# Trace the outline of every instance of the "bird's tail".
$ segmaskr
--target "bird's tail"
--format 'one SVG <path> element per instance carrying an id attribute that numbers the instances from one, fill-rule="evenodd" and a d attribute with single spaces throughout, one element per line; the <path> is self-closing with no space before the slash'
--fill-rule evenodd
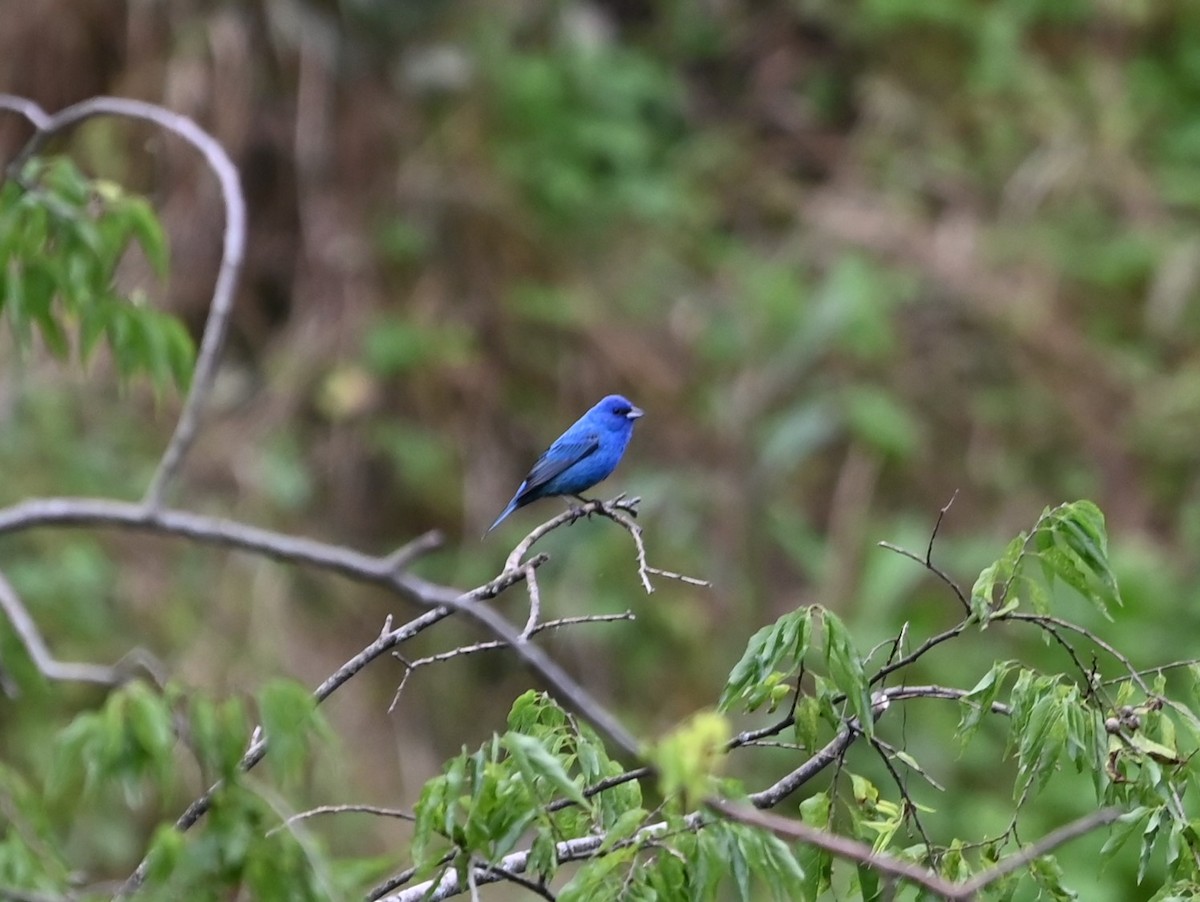
<path id="1" fill-rule="evenodd" d="M 484 537 L 497 527 L 500 523 L 516 509 L 519 495 L 519 492 L 508 504 L 489 528 L 484 532 Z"/>

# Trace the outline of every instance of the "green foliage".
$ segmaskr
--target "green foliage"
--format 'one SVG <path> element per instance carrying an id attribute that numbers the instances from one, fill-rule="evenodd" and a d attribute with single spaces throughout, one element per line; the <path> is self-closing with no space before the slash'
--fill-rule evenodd
<path id="1" fill-rule="evenodd" d="M 315 697 L 307 688 L 291 680 L 273 679 L 264 685 L 257 695 L 260 720 L 271 750 L 270 765 L 286 783 L 295 783 L 312 754 L 314 740 L 331 741 L 333 735 L 328 725 L 318 713 Z"/>
<path id="2" fill-rule="evenodd" d="M 516 700 L 509 718 L 509 731 L 474 752 L 465 751 L 448 763 L 441 776 L 427 783 L 418 804 L 413 850 L 419 873 L 426 875 L 451 866 L 462 869 L 470 859 L 497 864 L 530 829 L 534 831 L 527 871 L 537 879 L 548 880 L 557 872 L 560 856 L 570 856 L 570 840 L 600 835 L 602 843 L 560 892 L 559 898 L 580 900 L 620 895 L 622 886 L 636 897 L 715 899 L 725 879 L 731 880 L 740 899 L 760 898 L 756 889 L 764 886 L 774 899 L 794 899 L 805 875 L 787 845 L 767 833 L 738 824 L 697 821 L 679 814 L 689 798 L 696 802 L 717 790 L 711 778 L 722 757 L 729 731 L 723 717 L 709 713 L 699 715 L 658 744 L 652 754 L 667 802 L 667 822 L 656 822 L 642 805 L 637 782 L 630 780 L 596 793 L 584 793 L 584 788 L 621 774 L 621 767 L 607 757 L 599 740 L 541 693 L 527 692 Z"/>
<path id="3" fill-rule="evenodd" d="M 971 591 L 971 611 L 982 625 L 1020 607 L 1022 590 L 1027 592 L 1035 610 L 1043 614 L 1048 610 L 1049 602 L 1046 592 L 1059 582 L 1074 590 L 1108 618 L 1110 603 L 1121 603 L 1117 582 L 1109 561 L 1104 516 L 1091 501 L 1078 501 L 1045 510 L 1031 531 L 1021 533 L 1010 542 L 1002 556 L 982 571 Z M 1038 574 L 1030 574 L 1026 568 L 1035 563 L 1039 564 Z"/>
<path id="4" fill-rule="evenodd" d="M 1089 774 L 1094 780 L 1098 799 L 1103 798 L 1106 784 L 1105 765 L 1107 746 L 1101 714 L 1095 704 L 1086 699 L 1078 686 L 1067 682 L 1058 675 L 1038 675 L 1026 670 L 1019 674 L 1011 692 L 1010 747 L 1015 749 L 1018 765 L 1017 783 L 1015 789 L 1018 799 L 1042 790 L 1057 771 L 1059 760 L 1064 757 L 1075 767 L 1076 772 Z"/>
<path id="5" fill-rule="evenodd" d="M 80 713 L 57 735 L 45 769 L 43 798 L 36 800 L 15 772 L 0 769 L 0 796 L 5 802 L 0 820 L 0 883 L 27 888 L 62 888 L 67 870 L 65 860 L 55 856 L 73 823 L 87 823 L 96 808 L 110 820 L 113 807 L 135 807 L 164 818 L 149 847 L 150 870 L 145 891 L 149 899 L 193 898 L 218 899 L 237 887 L 260 899 L 326 899 L 339 896 L 323 849 L 305 832 L 280 827 L 281 816 L 270 795 L 247 783 L 239 767 L 249 739 L 251 722 L 240 698 L 217 699 L 173 685 L 162 691 L 135 680 L 112 692 L 98 710 Z M 297 789 L 296 776 L 311 757 L 313 740 L 330 734 L 315 710 L 311 693 L 296 683 L 274 679 L 260 691 L 258 706 L 270 744 L 272 764 L 292 792 Z M 184 792 L 189 797 L 195 790 L 194 767 L 180 767 L 185 753 L 193 757 L 207 783 L 221 780 L 203 827 L 187 839 L 175 829 L 163 808 Z M 95 854 L 103 853 L 106 837 L 97 837 Z"/>
<path id="6" fill-rule="evenodd" d="M 198 835 L 185 838 L 168 825 L 159 829 L 149 850 L 150 867 L 144 892 L 150 899 L 165 900 L 184 898 L 210 900 L 226 899 L 231 892 L 239 891 L 251 898 L 266 900 L 327 900 L 341 897 L 318 847 L 310 839 L 287 829 L 276 829 L 279 818 L 267 800 L 243 786 L 222 787 Z"/>
<path id="7" fill-rule="evenodd" d="M 471 334 L 465 327 L 451 323 L 420 324 L 406 317 L 385 317 L 374 323 L 364 335 L 363 359 L 370 371 L 379 377 L 408 376 L 420 370 L 427 373 L 434 367 L 452 368 L 471 362 L 474 351 Z"/>
<path id="8" fill-rule="evenodd" d="M 413 841 L 413 858 L 423 874 L 467 854 L 494 863 L 513 850 L 527 829 L 537 831 L 529 869 L 549 880 L 559 865 L 553 846 L 559 836 L 583 835 L 590 829 L 605 830 L 623 818 L 622 830 L 632 829 L 643 815 L 629 815 L 630 810 L 640 811 L 640 789 L 632 782 L 605 805 L 594 804 L 581 793 L 585 786 L 621 772 L 620 765 L 608 758 L 602 744 L 590 729 L 580 727 L 543 694 L 527 692 L 515 701 L 509 717 L 510 731 L 472 753 L 465 750 L 446 765 L 442 775 L 426 783 L 415 810 L 417 818 Z M 553 810 L 544 807 L 558 797 L 573 804 Z"/>
<path id="9" fill-rule="evenodd" d="M 774 701 L 775 689 L 800 668 L 808 651 L 814 608 L 802 608 L 784 615 L 773 624 L 762 628 L 751 637 L 745 653 L 731 672 L 720 699 L 719 710 L 728 711 L 737 701 L 748 711 L 754 711 L 768 700 Z"/>
<path id="10" fill-rule="evenodd" d="M 7 766 L 0 766 L 0 877 L 0 885 L 55 892 L 62 892 L 68 884 L 72 868 L 60 835 L 46 813 L 44 799 L 17 771 Z"/>
<path id="11" fill-rule="evenodd" d="M 804 893 L 805 873 L 786 843 L 765 832 L 739 824 L 715 821 L 698 830 L 681 823 L 668 825 L 664 841 L 656 830 L 642 840 L 647 846 L 631 843 L 585 865 L 559 894 L 557 898 L 582 902 L 589 899 L 630 898 L 685 899 L 701 901 L 734 898 L 748 902 L 759 899 L 794 900 L 812 898 Z M 650 842 L 663 851 L 646 859 Z"/>
<path id="12" fill-rule="evenodd" d="M 499 168 L 517 187 L 556 235 L 593 230 L 616 219 L 666 224 L 689 216 L 697 194 L 682 163 L 682 88 L 672 72 L 651 57 L 618 45 L 588 46 L 565 37 L 547 50 L 522 50 L 490 44 L 484 54 L 493 91 L 491 99 L 493 153 Z"/>
<path id="13" fill-rule="evenodd" d="M 175 730 L 171 708 L 165 697 L 143 682 L 135 680 L 111 695 L 100 710 L 82 713 L 58 735 L 48 782 L 51 794 L 60 797 L 81 790 L 86 795 L 119 787 L 130 802 L 139 799 L 153 786 L 170 784 L 175 770 Z"/>
<path id="14" fill-rule="evenodd" d="M 712 794 L 716 789 L 713 779 L 723 759 L 730 736 L 730 727 L 725 717 L 712 712 L 700 712 L 659 742 L 649 755 L 659 775 L 661 791 L 666 798 L 678 798 L 683 805 L 693 805 Z"/>
<path id="15" fill-rule="evenodd" d="M 146 200 L 129 194 L 112 182 L 88 179 L 65 158 L 31 159 L 18 179 L 9 179 L 0 185 L 0 307 L 20 346 L 29 346 L 35 326 L 45 347 L 60 360 L 71 356 L 71 331 L 78 333 L 74 344 L 83 363 L 88 360 L 103 337 L 122 376 L 148 375 L 160 390 L 171 383 L 182 388 L 188 385 L 195 354 L 189 333 L 175 317 L 153 310 L 139 292 L 125 298 L 116 293 L 116 268 L 132 244 L 138 245 L 160 279 L 167 274 L 167 241 L 157 218 Z"/>
<path id="16" fill-rule="evenodd" d="M 844 623 L 830 611 L 814 605 L 784 615 L 773 625 L 759 630 L 751 639 L 745 653 L 731 672 L 721 697 L 718 710 L 727 711 L 737 704 L 751 713 L 769 700 L 772 711 L 789 693 L 786 683 L 803 668 L 818 662 L 839 694 L 838 700 L 844 700 L 866 736 L 872 735 L 874 727 L 868 684 L 863 662 Z M 807 660 L 814 625 L 823 629 L 824 642 L 814 648 L 820 654 L 817 662 Z M 817 693 L 821 704 L 816 710 L 825 714 L 834 700 L 827 691 Z M 815 710 L 806 705 L 803 714 L 806 729 Z"/>

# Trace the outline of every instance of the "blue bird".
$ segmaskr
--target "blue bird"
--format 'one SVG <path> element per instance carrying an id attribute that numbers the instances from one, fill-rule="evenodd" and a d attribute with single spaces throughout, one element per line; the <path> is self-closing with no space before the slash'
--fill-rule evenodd
<path id="1" fill-rule="evenodd" d="M 645 413 L 621 395 L 609 395 L 599 402 L 563 433 L 535 463 L 513 497 L 487 532 L 491 531 L 515 510 L 543 497 L 569 494 L 583 501 L 580 494 L 608 477 L 619 463 L 631 437 L 635 420 Z"/>

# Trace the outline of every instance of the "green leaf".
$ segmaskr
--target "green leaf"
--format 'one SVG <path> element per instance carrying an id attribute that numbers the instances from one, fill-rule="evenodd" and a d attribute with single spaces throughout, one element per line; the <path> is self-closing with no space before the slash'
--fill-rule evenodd
<path id="1" fill-rule="evenodd" d="M 147 879 L 151 884 L 165 881 L 176 871 L 185 853 L 186 838 L 172 824 L 164 823 L 157 828 L 152 839 L 147 855 L 148 870 Z"/>
<path id="2" fill-rule="evenodd" d="M 1157 808 L 1152 811 L 1142 832 L 1142 843 L 1137 876 L 1137 881 L 1140 886 L 1144 878 L 1156 843 L 1159 837 L 1159 833 L 1163 818 L 1167 816 L 1165 808 Z"/>
<path id="3" fill-rule="evenodd" d="M 702 711 L 696 714 L 655 745 L 649 756 L 658 771 L 661 790 L 665 797 L 670 798 L 680 794 L 693 803 L 705 797 L 711 790 L 711 782 L 720 764 L 724 761 L 726 745 L 730 736 L 729 722 L 720 714 Z"/>
<path id="4" fill-rule="evenodd" d="M 996 614 L 996 610 L 1006 607 L 1010 588 L 1023 554 L 1028 537 L 1022 533 L 1009 542 L 1001 556 L 981 572 L 972 588 L 970 599 L 970 608 L 973 616 L 980 622 L 981 628 L 985 628 L 989 620 Z M 999 587 L 1001 594 L 997 597 L 996 592 Z"/>
<path id="5" fill-rule="evenodd" d="M 168 268 L 168 247 L 165 233 L 157 216 L 148 202 L 141 198 L 130 197 L 125 199 L 122 212 L 130 232 L 141 247 L 157 276 L 161 279 L 166 279 Z"/>
<path id="6" fill-rule="evenodd" d="M 244 751 L 249 733 L 244 708 L 240 700 L 232 697 L 219 703 L 199 695 L 189 698 L 188 719 L 188 730 L 192 749 L 200 763 L 208 772 L 225 779 L 235 779 L 238 773 L 237 766 Z"/>
<path id="7" fill-rule="evenodd" d="M 762 628 L 752 636 L 743 655 L 731 672 L 718 704 L 718 711 L 726 712 L 739 700 L 749 707 L 758 693 L 760 703 L 769 697 L 771 686 L 764 687 L 772 673 L 779 672 L 783 677 L 776 677 L 773 685 L 800 668 L 808 649 L 813 608 L 802 608 L 782 616 L 772 625 Z"/>
<path id="8" fill-rule="evenodd" d="M 882 886 L 877 872 L 872 868 L 864 864 L 857 864 L 856 870 L 862 902 L 873 902 L 882 898 Z"/>
<path id="9" fill-rule="evenodd" d="M 799 864 L 804 872 L 803 890 L 799 898 L 813 899 L 830 886 L 832 875 L 832 854 L 813 846 L 802 846 L 799 852 Z M 799 806 L 801 818 L 804 823 L 824 830 L 828 828 L 831 822 L 832 806 L 831 798 L 827 792 L 818 792 L 802 801 Z"/>
<path id="10" fill-rule="evenodd" d="M 548 780 L 557 790 L 583 808 L 590 810 L 590 804 L 577 783 L 572 780 L 560 759 L 543 745 L 538 739 L 516 732 L 509 731 L 503 738 L 503 744 L 516 761 L 532 787 L 536 784 L 538 777 Z"/>
<path id="11" fill-rule="evenodd" d="M 798 699 L 794 713 L 794 733 L 796 742 L 806 749 L 812 750 L 816 748 L 819 736 L 821 712 L 821 702 L 813 696 L 805 695 Z"/>
<path id="12" fill-rule="evenodd" d="M 1034 860 L 1029 868 L 1035 882 L 1042 891 L 1044 897 L 1060 902 L 1068 902 L 1078 899 L 1078 894 L 1065 886 L 1063 873 L 1056 860 L 1050 856 L 1044 856 Z"/>
<path id="13" fill-rule="evenodd" d="M 144 684 L 136 682 L 130 684 L 128 713 L 130 730 L 149 762 L 158 768 L 160 778 L 165 783 L 172 769 L 175 734 L 172 712 L 162 696 Z"/>
<path id="14" fill-rule="evenodd" d="M 752 900 L 750 881 L 751 870 L 741 845 L 738 841 L 739 831 L 732 829 L 723 832 L 724 859 L 738 892 L 739 898 L 745 902 Z"/>
<path id="15" fill-rule="evenodd" d="M 569 883 L 558 892 L 556 899 L 560 902 L 590 902 L 602 899 L 618 899 L 626 882 L 626 872 L 639 850 L 637 846 L 631 845 L 615 850 L 589 861 L 579 869 Z"/>
<path id="16" fill-rule="evenodd" d="M 527 861 L 527 867 L 530 873 L 540 876 L 544 880 L 552 879 L 557 870 L 558 864 L 556 845 L 554 839 L 549 833 L 539 832 L 532 843 Z"/>
<path id="17" fill-rule="evenodd" d="M 825 631 L 825 644 L 824 649 L 830 677 L 836 687 L 845 694 L 851 710 L 857 719 L 861 729 L 868 738 L 874 735 L 874 718 L 872 714 L 868 683 L 861 659 L 853 643 L 852 637 L 842 621 L 830 611 L 821 609 Z"/>
<path id="18" fill-rule="evenodd" d="M 633 836 L 644 824 L 649 813 L 639 807 L 627 810 L 621 814 L 615 822 L 607 828 L 603 841 L 598 851 L 604 853 L 611 849 L 617 844 Z"/>
<path id="19" fill-rule="evenodd" d="M 985 715 L 990 714 L 992 705 L 995 701 L 1006 677 L 1016 665 L 1011 661 L 998 661 L 960 701 L 961 714 L 957 735 L 960 747 L 964 748 L 976 732 Z"/>
<path id="20" fill-rule="evenodd" d="M 1039 556 L 1048 579 L 1057 578 L 1077 591 L 1110 620 L 1107 603 L 1122 604 L 1116 578 L 1108 561 L 1107 536 L 1103 514 L 1095 504 L 1089 501 L 1075 501 L 1046 511 L 1039 522 L 1037 533 Z"/>
<path id="21" fill-rule="evenodd" d="M 269 762 L 286 779 L 293 779 L 299 776 L 307 758 L 311 739 L 315 732 L 329 735 L 317 713 L 316 700 L 308 689 L 294 680 L 274 679 L 265 684 L 258 694 L 258 706 L 264 732 L 270 747 Z"/>
<path id="22" fill-rule="evenodd" d="M 161 278 L 167 271 L 166 239 L 155 212 L 145 199 L 127 193 L 117 184 L 88 178 L 66 159 L 35 160 L 28 168 L 30 189 L 25 190 L 9 181 L 0 192 L 0 253 L 5 268 L 0 280 L 0 313 L 7 319 L 20 349 L 28 348 L 35 324 L 51 354 L 64 359 L 70 357 L 73 329 L 79 328 L 79 357 L 86 364 L 100 338 L 106 339 L 122 379 L 147 374 L 159 389 L 171 382 L 185 388 L 195 358 L 190 338 L 180 321 L 140 302 L 137 290 L 128 298 L 119 296 L 115 278 L 117 267 L 133 240 L 138 243 Z"/>

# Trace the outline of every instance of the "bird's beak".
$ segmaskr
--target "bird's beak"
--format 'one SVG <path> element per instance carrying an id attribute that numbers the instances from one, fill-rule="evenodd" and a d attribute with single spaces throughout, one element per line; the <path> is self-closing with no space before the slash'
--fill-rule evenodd
<path id="1" fill-rule="evenodd" d="M 626 418 L 630 420 L 635 420 L 640 417 L 644 416 L 644 411 L 634 405 L 626 415 Z"/>

